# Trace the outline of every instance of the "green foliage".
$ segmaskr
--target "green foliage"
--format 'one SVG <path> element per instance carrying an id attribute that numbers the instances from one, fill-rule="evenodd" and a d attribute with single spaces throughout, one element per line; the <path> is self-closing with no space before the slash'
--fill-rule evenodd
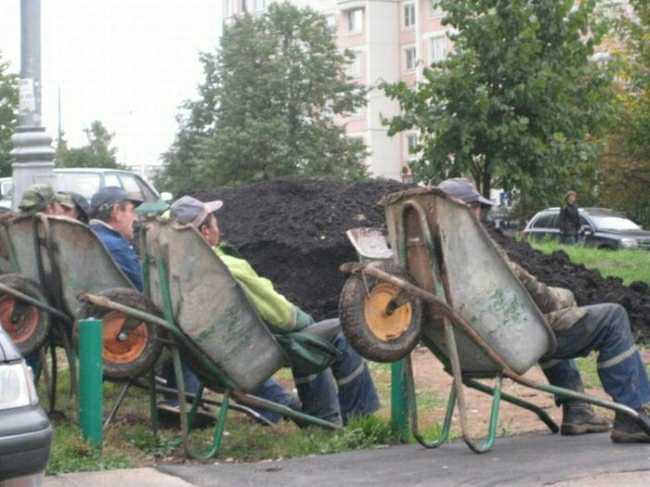
<path id="1" fill-rule="evenodd" d="M 617 44 L 620 44 L 619 54 L 622 60 L 619 78 L 622 82 L 619 88 L 618 97 L 623 106 L 623 111 L 616 125 L 607 138 L 608 148 L 599 162 L 599 167 L 601 176 L 600 187 L 601 198 L 604 204 L 626 212 L 646 226 L 650 225 L 650 194 L 647 190 L 650 179 L 650 4 L 645 0 L 633 0 L 629 3 L 634 7 L 635 17 L 619 15 Z"/>
<path id="2" fill-rule="evenodd" d="M 12 171 L 10 154 L 11 148 L 11 138 L 17 121 L 18 95 L 17 76 L 8 72 L 9 66 L 8 62 L 3 61 L 1 52 L 0 54 L 0 177 L 11 176 Z"/>
<path id="3" fill-rule="evenodd" d="M 114 134 L 109 132 L 101 122 L 96 120 L 92 122 L 90 128 L 84 130 L 88 143 L 82 147 L 74 148 L 68 148 L 67 143 L 64 138 L 60 139 L 57 145 L 56 154 L 55 158 L 57 167 L 79 167 L 124 169 L 122 165 L 118 164 L 116 159 L 117 149 L 112 146 Z"/>
<path id="4" fill-rule="evenodd" d="M 344 70 L 353 55 L 339 52 L 323 16 L 308 8 L 299 8 L 287 3 L 271 4 L 265 15 L 242 15 L 225 29 L 217 52 L 200 54 L 206 77 L 200 87 L 200 99 L 183 104 L 176 141 L 163 156 L 165 170 L 157 182 L 161 187 L 177 192 L 182 189 L 244 183 L 281 176 L 294 175 L 316 176 L 325 175 L 349 179 L 363 178 L 367 172 L 363 163 L 366 152 L 363 143 L 347 138 L 343 129 L 335 124 L 335 117 L 353 112 L 365 104 L 366 89 L 349 80 Z"/>
<path id="5" fill-rule="evenodd" d="M 495 183 L 506 189 L 517 189 L 520 197 L 540 205 L 557 204 L 560 194 L 576 184 L 576 179 L 593 177 L 592 162 L 599 148 L 594 138 L 606 127 L 615 110 L 611 95 L 612 74 L 609 69 L 589 60 L 606 30 L 606 24 L 594 13 L 598 0 L 573 1 L 491 0 L 439 0 L 439 4 L 447 13 L 444 23 L 457 33 L 449 35 L 455 47 L 447 59 L 424 70 L 422 81 L 412 90 L 404 82 L 384 86 L 389 97 L 399 102 L 403 114 L 388 121 L 391 134 L 415 128 L 420 132 L 419 148 L 421 158 L 412 165 L 416 180 L 437 182 L 449 176 L 471 175 L 486 196 Z"/>

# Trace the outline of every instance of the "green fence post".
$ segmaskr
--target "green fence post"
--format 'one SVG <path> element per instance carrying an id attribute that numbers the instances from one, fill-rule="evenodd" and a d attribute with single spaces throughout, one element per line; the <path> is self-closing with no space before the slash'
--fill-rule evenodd
<path id="1" fill-rule="evenodd" d="M 88 319 L 79 321 L 79 418 L 83 438 L 96 447 L 101 447 L 102 443 L 103 395 L 102 328 L 102 321 L 94 319 Z"/>
<path id="2" fill-rule="evenodd" d="M 404 359 L 391 364 L 391 426 L 393 431 L 401 442 L 409 442 L 410 430 L 408 419 L 409 406 L 408 401 L 406 375 L 407 369 Z"/>

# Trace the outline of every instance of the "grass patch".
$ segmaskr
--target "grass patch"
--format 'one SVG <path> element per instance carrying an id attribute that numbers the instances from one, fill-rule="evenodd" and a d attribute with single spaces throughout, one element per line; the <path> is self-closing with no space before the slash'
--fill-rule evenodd
<path id="1" fill-rule="evenodd" d="M 536 249 L 548 254 L 558 250 L 566 252 L 573 263 L 582 264 L 591 269 L 599 270 L 603 276 L 620 277 L 627 286 L 634 281 L 642 281 L 650 284 L 650 252 L 639 250 L 604 250 L 578 245 L 563 245 L 551 240 L 543 240 L 541 241 L 530 241 L 531 245 Z"/>
<path id="2" fill-rule="evenodd" d="M 150 429 L 148 393 L 132 387 L 113 424 L 105 432 L 103 449 L 98 451 L 82 440 L 79 429 L 74 422 L 73 404 L 68 394 L 68 371 L 60 371 L 58 391 L 57 410 L 63 412 L 66 416 L 53 418 L 54 434 L 51 456 L 47 469 L 48 475 L 72 472 L 141 467 L 159 462 L 186 462 L 180 442 L 179 430 L 171 428 L 160 429 L 157 440 Z M 320 454 L 327 454 L 359 449 L 371 448 L 396 443 L 397 439 L 390 427 L 390 366 L 385 364 L 371 364 L 371 369 L 382 403 L 382 409 L 373 417 L 354 419 L 343 429 L 336 431 L 328 431 L 313 427 L 300 429 L 288 420 L 274 427 L 261 426 L 246 416 L 232 411 L 228 416 L 221 451 L 216 461 L 248 462 Z M 194 430 L 192 437 L 192 445 L 198 451 L 211 445 L 213 434 L 213 427 Z M 106 383 L 104 389 L 104 406 L 106 415 L 120 391 L 120 385 Z M 422 411 L 430 410 L 440 402 L 432 391 L 418 393 L 419 401 L 423 406 Z M 288 387 L 293 387 L 290 373 L 283 371 L 274 377 Z M 427 427 L 434 433 L 440 429 L 435 423 Z M 39 394 L 44 397 L 43 384 L 39 384 Z"/>
<path id="3" fill-rule="evenodd" d="M 602 386 L 597 370 L 597 355 L 592 352 L 589 356 L 576 359 L 576 363 L 580 372 L 585 388 L 601 388 Z"/>

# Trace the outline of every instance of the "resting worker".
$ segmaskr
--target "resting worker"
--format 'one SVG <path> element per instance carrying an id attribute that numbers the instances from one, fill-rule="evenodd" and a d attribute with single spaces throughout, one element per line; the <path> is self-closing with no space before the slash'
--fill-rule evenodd
<path id="1" fill-rule="evenodd" d="M 143 285 L 142 268 L 136 252 L 132 244 L 134 236 L 134 226 L 137 216 L 134 209 L 141 204 L 142 200 L 129 196 L 127 192 L 119 187 L 109 186 L 101 189 L 91 197 L 90 210 L 91 214 L 90 227 L 105 246 L 117 264 L 124 272 L 136 289 L 143 292 Z"/>
<path id="2" fill-rule="evenodd" d="M 586 356 L 594 350 L 598 353 L 597 368 L 603 387 L 614 401 L 636 410 L 646 421 L 650 420 L 650 385 L 644 364 L 634 342 L 628 316 L 624 308 L 618 304 L 608 303 L 577 307 L 573 293 L 566 289 L 546 286 L 520 266 L 509 261 L 511 268 L 524 285 L 554 331 L 558 343 L 556 350 L 541 359 L 540 365 L 548 380 L 552 385 L 581 392 L 585 389 L 573 358 Z M 556 397 L 556 401 L 563 406 L 562 435 L 575 435 L 609 430 L 608 422 L 596 414 L 588 403 L 579 400 Z M 447 194 L 466 203 L 480 219 L 481 205 L 491 206 L 492 202 L 482 197 L 469 180 L 460 178 L 445 180 L 437 187 Z M 650 436 L 629 416 L 616 412 L 611 438 L 616 443 L 650 442 Z"/>
<path id="3" fill-rule="evenodd" d="M 340 353 L 340 358 L 329 368 L 317 374 L 304 374 L 294 368 L 293 373 L 303 412 L 336 423 L 346 423 L 353 417 L 370 415 L 379 408 L 379 400 L 366 363 L 348 344 L 340 331 L 333 340 L 333 344 Z M 197 230 L 241 286 L 250 301 L 264 321 L 272 328 L 288 331 L 298 331 L 314 324 L 314 319 L 276 291 L 271 281 L 258 275 L 250 264 L 242 258 L 232 255 L 221 242 L 221 235 L 217 218 L 214 212 L 221 208 L 222 201 L 214 201 L 205 203 L 186 195 L 171 205 L 171 215 L 178 223 L 191 225 Z M 269 391 L 264 389 L 268 382 L 261 390 L 253 393 L 262 396 Z"/>
<path id="4" fill-rule="evenodd" d="M 87 224 L 89 223 L 89 209 L 90 211 L 89 203 L 85 197 L 78 193 L 74 192 L 60 192 L 56 194 L 70 202 L 64 208 L 64 215 L 67 217 L 81 222 Z"/>
<path id="5" fill-rule="evenodd" d="M 66 211 L 75 206 L 74 203 L 68 195 L 59 192 L 55 192 L 50 185 L 44 184 L 35 184 L 28 187 L 23 194 L 21 201 L 18 207 L 21 215 L 34 215 L 38 213 L 43 213 L 47 215 L 65 215 Z"/>

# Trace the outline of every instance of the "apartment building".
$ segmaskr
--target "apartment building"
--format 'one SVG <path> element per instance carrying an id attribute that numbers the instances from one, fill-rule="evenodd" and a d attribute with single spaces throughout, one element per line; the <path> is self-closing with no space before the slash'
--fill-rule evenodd
<path id="1" fill-rule="evenodd" d="M 393 83 L 401 80 L 412 86 L 422 76 L 422 68 L 447 56 L 450 46 L 445 27 L 441 23 L 443 13 L 432 0 L 289 0 L 298 6 L 309 6 L 325 16 L 340 49 L 350 49 L 355 57 L 348 71 L 349 76 L 361 83 L 372 88 L 368 95 L 367 107 L 338 122 L 345 127 L 348 136 L 362 139 L 369 149 L 367 164 L 372 175 L 395 179 L 403 179 L 409 175 L 408 163 L 414 156 L 408 150 L 417 144 L 417 133 L 403 133 L 390 138 L 382 120 L 398 114 L 399 106 L 386 97 L 381 90 L 372 87 L 383 81 Z M 262 13 L 273 0 L 223 0 L 222 21 L 226 23 L 233 17 L 244 12 Z"/>

